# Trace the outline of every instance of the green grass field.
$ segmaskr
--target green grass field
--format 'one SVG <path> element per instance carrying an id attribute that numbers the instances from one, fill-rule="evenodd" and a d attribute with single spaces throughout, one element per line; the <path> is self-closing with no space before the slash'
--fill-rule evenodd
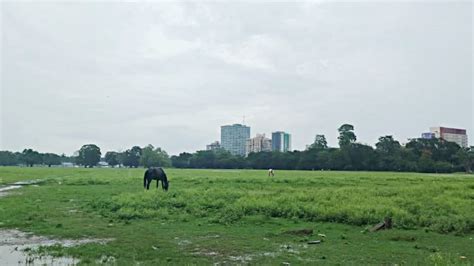
<path id="1" fill-rule="evenodd" d="M 295 265 L 323 263 L 334 264 L 429 264 L 474 264 L 474 175 L 440 175 L 411 173 L 276 171 L 275 177 L 267 177 L 266 171 L 246 170 L 189 170 L 167 169 L 171 189 L 167 192 L 154 188 L 148 192 L 143 189 L 143 169 L 84 169 L 12 168 L 0 168 L 0 185 L 22 180 L 40 179 L 44 181 L 38 186 L 23 187 L 0 199 L 0 229 L 14 228 L 56 238 L 76 238 L 87 237 L 116 239 L 106 245 L 90 244 L 69 248 L 55 246 L 43 249 L 48 253 L 59 256 L 70 255 L 81 259 L 82 264 L 95 264 L 102 256 L 114 256 L 118 265 L 128 265 L 138 262 L 142 264 L 261 264 L 280 265 L 285 262 Z M 393 217 L 394 229 L 369 233 L 367 229 L 381 221 L 386 216 Z M 300 235 L 286 232 L 299 229 L 314 229 L 313 235 Z M 308 245 L 309 240 L 323 240 L 322 244 Z"/>

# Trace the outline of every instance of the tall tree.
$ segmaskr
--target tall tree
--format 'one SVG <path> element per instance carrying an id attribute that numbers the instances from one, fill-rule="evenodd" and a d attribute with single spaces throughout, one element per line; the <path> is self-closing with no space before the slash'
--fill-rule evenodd
<path id="1" fill-rule="evenodd" d="M 216 157 L 217 157 L 214 151 L 212 150 L 201 151 L 203 150 L 195 152 L 190 160 L 190 167 L 193 168 L 216 168 Z"/>
<path id="2" fill-rule="evenodd" d="M 82 146 L 78 153 L 77 162 L 85 167 L 92 167 L 96 166 L 98 162 L 99 162 L 101 157 L 101 153 L 100 149 L 97 145 L 93 144 L 87 144 Z"/>
<path id="3" fill-rule="evenodd" d="M 33 167 L 35 163 L 36 164 L 40 164 L 42 162 L 42 158 L 39 152 L 35 151 L 31 149 L 24 149 L 20 156 L 20 160 L 28 166 Z"/>
<path id="4" fill-rule="evenodd" d="M 354 132 L 354 126 L 349 124 L 342 124 L 344 125 L 340 126 L 338 130 L 339 134 L 338 141 L 339 139 L 339 145 L 341 148 L 346 147 L 353 143 L 357 140 L 356 136 Z"/>
<path id="5" fill-rule="evenodd" d="M 375 144 L 376 148 L 375 152 L 376 152 L 378 164 L 376 168 L 378 170 L 386 171 L 395 170 L 400 171 L 403 167 L 402 156 L 401 150 L 402 152 L 402 147 L 399 142 L 394 139 L 393 136 L 383 136 L 378 138 L 378 142 Z"/>
<path id="6" fill-rule="evenodd" d="M 272 164 L 272 160 L 274 152 L 260 152 L 258 153 L 250 153 L 246 158 L 247 164 L 250 168 L 257 169 L 264 169 L 275 168 Z"/>
<path id="7" fill-rule="evenodd" d="M 401 147 L 400 143 L 393 138 L 393 136 L 387 135 L 389 136 L 385 136 L 379 137 L 377 144 L 376 142 L 376 147 L 377 151 L 387 154 L 393 154 L 399 151 Z"/>
<path id="8" fill-rule="evenodd" d="M 122 163 L 125 166 L 129 167 L 133 167 L 135 168 L 139 166 L 140 162 L 140 158 L 142 153 L 142 149 L 138 146 L 135 146 L 128 150 L 127 150 L 123 153 L 121 157 Z"/>
<path id="9" fill-rule="evenodd" d="M 177 156 L 175 155 L 171 157 L 172 166 L 178 168 L 186 168 L 190 167 L 190 159 L 192 158 L 193 154 L 184 152 L 182 153 L 181 153 Z"/>
<path id="10" fill-rule="evenodd" d="M 350 165 L 352 167 L 346 170 L 375 170 L 377 165 L 377 155 L 374 151 L 374 149 L 370 146 L 358 143 L 354 143 L 348 147 L 345 151 L 349 157 Z"/>
<path id="11" fill-rule="evenodd" d="M 212 151 L 216 154 L 215 161 L 215 167 L 217 168 L 226 169 L 230 169 L 243 168 L 245 163 L 244 157 L 236 155 L 233 155 L 229 152 L 223 149 L 217 149 Z"/>
<path id="12" fill-rule="evenodd" d="M 112 151 L 110 151 L 105 154 L 105 160 L 110 166 L 114 167 L 119 164 L 119 153 Z"/>
<path id="13" fill-rule="evenodd" d="M 405 147 L 409 149 L 420 158 L 425 153 L 429 153 L 431 159 L 435 161 L 445 161 L 453 164 L 455 161 L 455 156 L 458 151 L 461 147 L 459 145 L 453 142 L 449 142 L 441 139 L 414 139 L 407 143 Z"/>
<path id="14" fill-rule="evenodd" d="M 460 164 L 464 169 L 466 172 L 467 173 L 471 173 L 474 166 L 474 148 L 472 147 L 470 148 L 461 148 L 456 154 L 457 159 L 458 159 Z"/>
<path id="15" fill-rule="evenodd" d="M 171 165 L 171 162 L 168 155 L 165 151 L 160 148 L 156 148 L 156 149 L 150 144 L 142 149 L 142 151 L 140 159 L 140 164 L 144 166 L 145 167 L 167 167 Z"/>
<path id="16" fill-rule="evenodd" d="M 327 141 L 325 135 L 319 135 L 319 134 L 315 136 L 315 140 L 313 144 L 311 144 L 309 148 L 312 149 L 317 149 L 321 150 L 323 149 L 327 149 L 328 147 Z"/>

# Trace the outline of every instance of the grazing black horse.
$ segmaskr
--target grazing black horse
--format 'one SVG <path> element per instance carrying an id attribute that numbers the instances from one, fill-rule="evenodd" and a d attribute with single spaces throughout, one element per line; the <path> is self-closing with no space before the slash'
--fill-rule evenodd
<path id="1" fill-rule="evenodd" d="M 148 190 L 152 181 L 153 180 L 157 180 L 157 189 L 159 185 L 159 183 L 160 179 L 161 181 L 163 190 L 167 191 L 169 186 L 169 181 L 168 183 L 167 177 L 164 171 L 161 167 L 152 167 L 148 169 L 147 169 L 144 176 L 144 187 Z"/>

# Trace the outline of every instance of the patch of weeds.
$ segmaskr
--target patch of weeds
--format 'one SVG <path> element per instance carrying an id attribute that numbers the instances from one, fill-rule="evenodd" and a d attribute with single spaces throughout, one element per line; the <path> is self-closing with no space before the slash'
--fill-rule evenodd
<path id="1" fill-rule="evenodd" d="M 295 230 L 290 230 L 283 232 L 283 234 L 287 234 L 299 236 L 309 236 L 313 234 L 313 229 L 297 229 Z"/>
<path id="2" fill-rule="evenodd" d="M 64 247 L 60 244 L 53 244 L 55 245 L 47 246 L 40 246 L 35 252 L 36 254 L 41 255 L 46 255 L 54 257 L 63 257 L 65 254 L 65 247 Z"/>
<path id="3" fill-rule="evenodd" d="M 440 252 L 437 251 L 432 254 L 430 254 L 426 260 L 427 264 L 434 265 L 462 265 L 463 263 L 457 258 L 451 254 L 444 254 Z"/>
<path id="4" fill-rule="evenodd" d="M 68 180 L 67 180 L 63 183 L 66 185 L 80 186 L 97 185 L 109 185 L 110 183 L 110 181 L 98 179 L 86 179 L 82 178 L 84 179 Z"/>
<path id="5" fill-rule="evenodd" d="M 416 249 L 425 250 L 433 253 L 438 252 L 439 252 L 439 249 L 435 247 L 427 247 L 416 245 L 413 247 Z"/>
<path id="6" fill-rule="evenodd" d="M 392 241 L 401 241 L 412 242 L 416 241 L 416 238 L 413 236 L 394 236 L 389 238 Z"/>

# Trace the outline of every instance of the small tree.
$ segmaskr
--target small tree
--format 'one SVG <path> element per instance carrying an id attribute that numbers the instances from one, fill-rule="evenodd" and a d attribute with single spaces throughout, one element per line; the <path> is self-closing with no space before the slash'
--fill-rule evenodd
<path id="1" fill-rule="evenodd" d="M 91 167 L 95 166 L 99 162 L 101 157 L 101 153 L 100 149 L 97 145 L 93 144 L 87 144 L 82 146 L 78 153 L 77 162 L 79 164 L 84 165 L 84 167 Z"/>
<path id="2" fill-rule="evenodd" d="M 105 154 L 105 160 L 109 165 L 113 167 L 119 164 L 119 153 L 111 151 L 110 151 Z"/>
<path id="3" fill-rule="evenodd" d="M 48 165 L 48 167 L 51 167 L 51 165 L 60 165 L 61 163 L 61 158 L 59 155 L 52 153 L 44 153 L 46 154 L 42 154 L 42 158 L 43 164 Z"/>

